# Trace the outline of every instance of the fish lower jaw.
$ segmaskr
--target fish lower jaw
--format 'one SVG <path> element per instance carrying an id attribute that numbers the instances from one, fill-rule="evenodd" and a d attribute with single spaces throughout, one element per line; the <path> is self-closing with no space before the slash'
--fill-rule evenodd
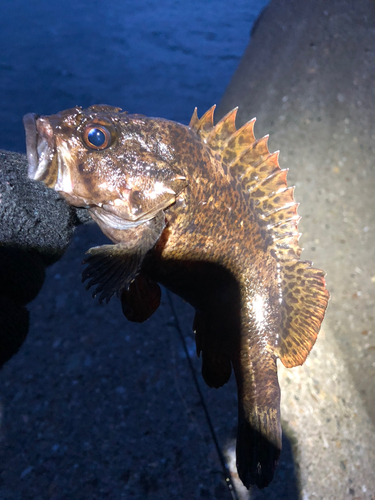
<path id="1" fill-rule="evenodd" d="M 149 220 L 153 218 L 147 219 L 138 220 L 134 221 L 125 219 L 107 211 L 98 205 L 99 206 L 92 206 L 88 209 L 91 216 L 96 222 L 104 225 L 113 229 L 121 230 L 125 230 L 136 227 L 147 222 Z"/>

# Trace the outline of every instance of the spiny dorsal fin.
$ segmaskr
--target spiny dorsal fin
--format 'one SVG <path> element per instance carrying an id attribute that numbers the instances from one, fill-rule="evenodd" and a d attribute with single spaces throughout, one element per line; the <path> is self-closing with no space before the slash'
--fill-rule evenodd
<path id="1" fill-rule="evenodd" d="M 215 150 L 219 149 L 222 150 L 226 147 L 226 142 L 236 131 L 235 121 L 238 108 L 234 108 L 234 109 L 221 119 L 211 130 L 205 139 L 206 143 L 213 149 Z"/>
<path id="2" fill-rule="evenodd" d="M 213 122 L 213 118 L 216 105 L 214 105 L 198 120 L 197 112 L 197 108 L 195 108 L 193 115 L 190 122 L 189 127 L 195 130 L 204 140 L 214 127 Z"/>
<path id="3" fill-rule="evenodd" d="M 213 117 L 215 106 L 213 106 L 199 119 L 195 109 L 190 125 L 202 138 L 206 144 L 217 152 L 221 152 L 222 164 L 232 177 L 240 182 L 244 192 L 249 194 L 249 198 L 261 226 L 266 227 L 273 240 L 271 248 L 274 252 L 275 258 L 282 260 L 299 257 L 301 250 L 298 245 L 299 234 L 297 230 L 297 226 L 300 219 L 296 212 L 297 208 L 293 195 L 294 188 L 288 188 L 286 180 L 287 169 L 281 171 L 278 160 L 279 152 L 270 153 L 268 147 L 268 135 L 256 140 L 254 133 L 254 126 L 256 119 L 254 118 L 237 130 L 235 125 L 235 121 L 238 108 L 233 109 L 214 126 Z M 292 217 L 290 213 L 291 207 L 294 207 Z"/>
<path id="4" fill-rule="evenodd" d="M 189 127 L 195 130 L 197 130 L 197 126 L 199 122 L 198 114 L 197 113 L 197 107 L 195 107 L 194 111 L 189 124 Z"/>
<path id="5" fill-rule="evenodd" d="M 266 162 L 270 157 L 270 153 L 268 149 L 268 134 L 262 138 L 258 140 L 256 140 L 248 146 L 241 145 L 234 150 L 228 147 L 225 151 L 225 158 L 232 158 L 228 165 L 231 175 L 235 178 L 241 178 L 245 190 L 250 190 L 252 183 L 256 184 L 279 168 L 278 161 L 273 166 L 272 161 Z"/>
<path id="6" fill-rule="evenodd" d="M 229 164 L 239 155 L 242 147 L 242 151 L 246 149 L 256 141 L 254 134 L 254 126 L 257 118 L 253 118 L 253 119 L 244 124 L 241 128 L 237 130 L 230 136 L 226 142 L 224 149 L 224 161 Z"/>
<path id="7" fill-rule="evenodd" d="M 235 124 L 237 108 L 231 111 L 214 126 L 213 121 L 214 106 L 199 119 L 195 109 L 190 125 L 202 138 L 207 145 L 220 154 L 224 170 L 239 183 L 249 202 L 250 208 L 256 214 L 259 226 L 267 231 L 269 237 L 268 250 L 277 262 L 277 278 L 279 290 L 281 323 L 278 338 L 275 342 L 275 351 L 285 366 L 290 367 L 302 364 L 315 342 L 330 295 L 326 289 L 323 271 L 312 268 L 310 263 L 299 260 L 301 252 L 298 242 L 300 235 L 296 229 L 300 218 L 297 213 L 298 204 L 294 200 L 294 187 L 288 188 L 286 179 L 288 169 L 281 170 L 278 161 L 279 152 L 270 153 L 268 147 L 268 135 L 258 140 L 254 136 L 255 117 L 237 130 Z"/>

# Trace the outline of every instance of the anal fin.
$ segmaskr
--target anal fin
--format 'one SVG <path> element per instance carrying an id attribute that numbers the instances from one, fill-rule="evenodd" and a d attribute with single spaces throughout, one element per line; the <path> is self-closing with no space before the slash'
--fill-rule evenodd
<path id="1" fill-rule="evenodd" d="M 121 297 L 122 309 L 125 316 L 129 321 L 141 323 L 145 321 L 156 311 L 160 304 L 161 292 L 159 285 L 155 282 L 151 280 L 141 272 L 130 284 L 128 288 L 123 290 Z"/>

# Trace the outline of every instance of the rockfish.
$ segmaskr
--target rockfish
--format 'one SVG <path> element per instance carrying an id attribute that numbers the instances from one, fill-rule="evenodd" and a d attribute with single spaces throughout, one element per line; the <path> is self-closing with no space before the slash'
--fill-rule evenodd
<path id="1" fill-rule="evenodd" d="M 195 307 L 194 329 L 198 356 L 202 356 L 202 374 L 208 386 L 218 388 L 227 382 L 233 368 L 238 391 L 237 470 L 246 488 L 254 484 L 263 489 L 272 479 L 281 449 L 280 392 L 277 375 L 277 357 L 287 367 L 301 366 L 315 343 L 329 298 L 323 271 L 313 268 L 310 262 L 300 260 L 297 205 L 294 199 L 294 189 L 286 184 L 287 170 L 280 170 L 277 153 L 269 153 L 266 136 L 256 141 L 253 130 L 255 118 L 237 130 L 235 124 L 236 108 L 214 125 L 212 107 L 199 119 L 195 110 L 188 127 L 172 121 L 123 112 L 118 108 L 105 105 L 97 105 L 84 109 L 78 107 L 50 116 L 26 115 L 24 119 L 27 140 L 28 176 L 54 189 L 72 206 L 86 208 L 104 233 L 114 244 L 90 248 L 83 276 L 102 302 L 116 294 L 120 297 L 125 315 L 132 321 L 144 321 L 157 309 L 160 299 L 160 283 Z"/>

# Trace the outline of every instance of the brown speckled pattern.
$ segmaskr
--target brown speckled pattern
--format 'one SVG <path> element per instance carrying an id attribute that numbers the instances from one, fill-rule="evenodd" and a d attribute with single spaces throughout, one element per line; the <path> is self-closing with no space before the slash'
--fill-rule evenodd
<path id="1" fill-rule="evenodd" d="M 240 477 L 248 488 L 252 483 L 264 488 L 271 481 L 281 448 L 280 397 L 276 364 L 277 356 L 288 367 L 302 364 L 315 342 L 329 297 L 325 286 L 324 273 L 299 260 L 297 205 L 294 200 L 293 189 L 286 186 L 286 170 L 280 170 L 277 153 L 270 154 L 267 144 L 268 136 L 256 141 L 253 130 L 255 119 L 236 131 L 235 123 L 236 109 L 213 126 L 214 106 L 199 119 L 195 110 L 189 128 L 170 121 L 120 113 L 117 108 L 96 106 L 85 110 L 69 110 L 50 118 L 51 123 L 59 122 L 60 130 L 55 129 L 56 143 L 71 147 L 67 167 L 77 183 L 72 192 L 63 194 L 70 203 L 94 206 L 104 202 L 126 199 L 110 210 L 125 221 L 132 208 L 140 219 L 164 209 L 167 225 L 155 246 L 151 247 L 143 262 L 139 285 L 146 280 L 161 283 L 190 303 L 197 310 L 194 326 L 198 352 L 202 357 L 202 373 L 209 386 L 219 387 L 227 381 L 233 366 L 238 388 L 239 420 L 237 446 L 237 464 Z M 80 139 L 80 131 L 87 120 L 111 120 L 115 143 L 103 151 L 89 151 Z M 149 301 L 145 316 L 138 312 L 134 316 L 143 320 L 158 306 L 157 293 L 148 292 L 137 299 L 137 277 L 134 284 L 122 297 L 125 311 L 127 302 L 137 312 Z M 116 230 L 116 243 L 123 236 L 125 242 L 130 232 Z M 50 180 L 58 175 L 48 172 Z M 102 228 L 110 236 L 112 229 Z"/>

